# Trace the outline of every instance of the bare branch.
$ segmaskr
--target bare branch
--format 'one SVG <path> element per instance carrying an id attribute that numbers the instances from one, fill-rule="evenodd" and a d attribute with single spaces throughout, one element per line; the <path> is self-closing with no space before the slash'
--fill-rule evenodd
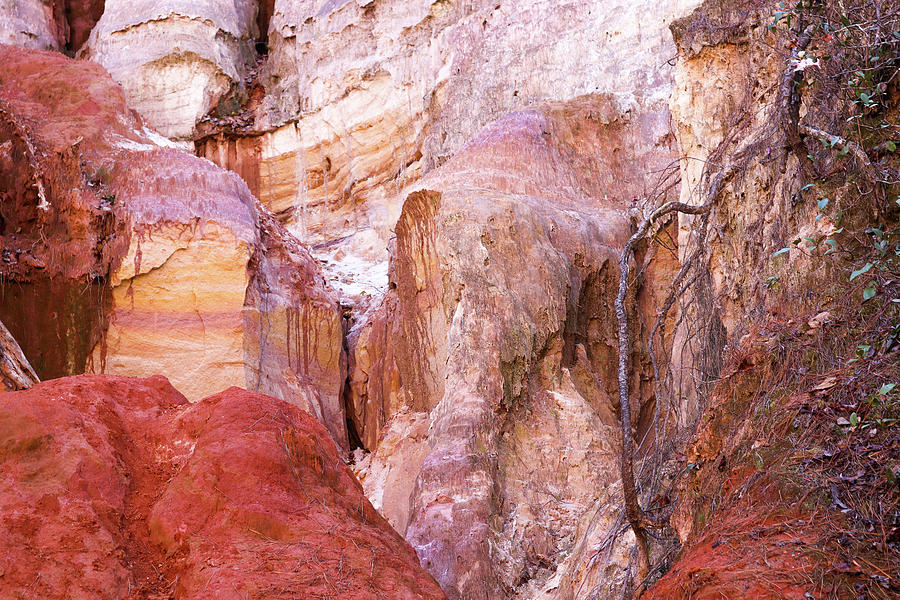
<path id="1" fill-rule="evenodd" d="M 803 134 L 813 137 L 833 147 L 840 146 L 853 154 L 866 177 L 873 181 L 878 181 L 877 173 L 867 154 L 863 148 L 854 142 L 840 136 L 835 135 L 813 126 L 801 124 L 800 129 Z"/>

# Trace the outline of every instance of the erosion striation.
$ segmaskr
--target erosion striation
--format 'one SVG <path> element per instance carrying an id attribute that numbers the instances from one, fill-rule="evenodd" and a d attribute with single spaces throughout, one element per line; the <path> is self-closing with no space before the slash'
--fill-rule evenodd
<path id="1" fill-rule="evenodd" d="M 210 119 L 198 128 L 197 153 L 242 174 L 257 196 L 321 259 L 327 280 L 353 305 L 363 305 L 384 292 L 388 258 L 385 249 L 410 184 L 449 159 L 484 126 L 508 113 L 545 100 L 567 101 L 588 94 L 608 94 L 621 113 L 654 112 L 665 106 L 671 85 L 671 67 L 650 57 L 675 54 L 667 24 L 694 6 L 695 1 L 637 2 L 624 12 L 586 1 L 512 3 L 383 0 L 376 2 L 275 2 L 269 28 L 268 55 L 259 72 L 260 97 L 234 118 Z"/>

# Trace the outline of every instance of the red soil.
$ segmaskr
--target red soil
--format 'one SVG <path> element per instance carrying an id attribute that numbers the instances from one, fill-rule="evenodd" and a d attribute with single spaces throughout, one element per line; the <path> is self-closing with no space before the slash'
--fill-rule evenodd
<path id="1" fill-rule="evenodd" d="M 46 382 L 26 391 L 0 395 L 0 597 L 69 598 L 359 598 L 445 598 L 434 581 L 419 565 L 414 552 L 372 508 L 323 427 L 314 418 L 283 401 L 233 388 L 191 406 L 162 376 L 143 380 L 105 376 L 80 376 Z"/>
<path id="2" fill-rule="evenodd" d="M 786 321 L 773 318 L 755 328 L 733 353 L 712 393 L 686 457 L 687 468 L 677 487 L 679 502 L 670 521 L 684 543 L 671 569 L 642 596 L 642 600 L 707 599 L 886 599 L 899 597 L 897 511 L 900 488 L 885 475 L 900 455 L 900 437 L 892 427 L 870 427 L 877 416 L 894 419 L 895 402 L 872 392 L 900 378 L 896 351 L 886 344 L 884 351 L 861 360 L 846 362 L 856 351 L 857 339 L 885 339 L 896 321 L 887 310 L 876 318 L 863 316 L 854 305 L 830 315 L 824 328 L 813 313 Z M 859 427 L 839 427 L 839 417 L 858 410 Z M 865 318 L 867 330 L 858 325 Z"/>

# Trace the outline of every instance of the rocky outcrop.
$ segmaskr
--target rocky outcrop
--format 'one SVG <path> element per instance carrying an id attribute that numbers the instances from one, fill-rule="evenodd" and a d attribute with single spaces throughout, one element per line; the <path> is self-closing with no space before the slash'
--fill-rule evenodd
<path id="1" fill-rule="evenodd" d="M 145 128 L 139 118 L 125 108 L 125 95 L 97 65 L 48 53 L 32 53 L 3 46 L 2 127 L 2 187 L 3 283 L 0 287 L 2 315 L 42 378 L 92 371 L 137 376 L 165 373 L 194 402 L 228 385 L 247 387 L 288 400 L 319 416 L 342 448 L 348 447 L 341 396 L 344 374 L 340 307 L 323 285 L 309 254 L 258 204 L 239 177 L 172 147 L 167 140 Z"/>
<path id="2" fill-rule="evenodd" d="M 136 143 L 139 126 L 127 110 L 123 95 L 98 65 L 88 63 L 78 65 L 56 53 L 23 51 L 9 46 L 0 46 L 0 155 L 0 235 L 2 239 L 0 298 L 2 317 L 40 377 L 44 379 L 82 372 L 93 347 L 101 340 L 109 294 L 102 284 L 111 263 L 122 258 L 127 243 L 126 224 L 115 216 L 102 188 L 117 150 L 116 143 Z"/>
<path id="3" fill-rule="evenodd" d="M 106 0 L 104 13 L 81 52 L 81 56 L 100 62 L 124 89 L 129 105 L 140 113 L 152 127 L 171 138 L 188 138 L 196 122 L 212 108 L 217 107 L 224 113 L 230 112 L 240 105 L 241 95 L 246 93 L 244 79 L 255 58 L 254 40 L 257 36 L 257 1 L 225 2 L 211 0 L 203 2 L 139 2 Z"/>
<path id="4" fill-rule="evenodd" d="M 804 77 L 797 121 L 842 132 L 845 121 L 835 115 L 852 116 L 828 88 L 818 64 L 805 75 L 790 54 L 794 41 L 767 26 L 771 15 L 767 4 L 755 1 L 732 4 L 710 0 L 671 27 L 677 43 L 676 82 L 670 105 L 681 158 L 681 201 L 691 204 L 702 203 L 709 176 L 728 165 L 738 166 L 738 174 L 717 200 L 715 220 L 706 229 L 707 251 L 701 256 L 704 285 L 686 300 L 693 315 L 676 334 L 676 345 L 689 349 L 676 359 L 672 372 L 691 373 L 678 393 L 683 424 L 693 423 L 699 415 L 698 397 L 692 382 L 716 380 L 726 344 L 734 347 L 749 330 L 751 321 L 770 312 L 783 312 L 781 293 L 791 297 L 790 311 L 817 310 L 834 292 L 822 293 L 822 280 L 829 280 L 840 261 L 827 250 L 852 243 L 842 209 L 833 206 L 854 206 L 859 191 L 848 180 L 828 181 L 831 176 L 842 171 L 849 161 L 822 141 L 808 136 L 795 149 L 789 139 L 784 93 L 785 78 Z M 696 218 L 683 214 L 679 220 L 679 247 L 683 260 L 697 234 Z M 822 211 L 817 204 L 824 196 L 829 207 Z M 686 330 L 706 332 L 692 338 Z M 784 55 L 772 55 L 773 46 Z M 708 162 L 719 166 L 706 171 Z"/>
<path id="5" fill-rule="evenodd" d="M 247 288 L 243 311 L 244 365 L 246 387 L 295 403 L 316 416 L 329 430 L 333 438 L 342 449 L 347 449 L 346 417 L 342 399 L 347 366 L 343 343 L 343 320 L 333 292 L 324 286 L 318 266 L 304 247 L 280 225 L 272 215 L 262 211 L 260 218 L 260 240 L 249 264 L 250 282 Z"/>
<path id="6" fill-rule="evenodd" d="M 698 271 L 707 281 L 687 297 L 690 309 L 674 343 L 690 345 L 689 358 L 675 356 L 672 368 L 707 386 L 708 394 L 678 393 L 680 413 L 694 434 L 683 452 L 686 465 L 675 491 L 679 501 L 669 522 L 683 546 L 668 572 L 644 596 L 652 599 L 734 597 L 781 598 L 830 596 L 847 589 L 860 596 L 894 596 L 900 587 L 889 573 L 897 559 L 892 543 L 855 543 L 865 531 L 889 530 L 878 522 L 896 522 L 895 478 L 878 476 L 894 458 L 881 436 L 896 437 L 896 433 L 859 425 L 881 389 L 891 391 L 898 376 L 894 338 L 872 352 L 867 339 L 883 339 L 897 319 L 871 283 L 860 283 L 851 273 L 868 259 L 877 264 L 878 244 L 861 243 L 863 231 L 880 239 L 883 229 L 896 231 L 896 212 L 885 208 L 886 188 L 879 187 L 899 174 L 896 155 L 879 151 L 884 138 L 858 135 L 859 131 L 880 131 L 897 122 L 900 97 L 893 82 L 872 83 L 880 97 L 876 105 L 861 108 L 856 88 L 847 89 L 843 74 L 873 59 L 866 45 L 880 38 L 880 22 L 895 28 L 899 14 L 882 15 L 882 5 L 816 7 L 786 23 L 773 17 L 774 4 L 752 1 L 732 3 L 710 0 L 672 28 L 679 49 L 672 112 L 682 157 L 682 200 L 698 204 L 711 175 L 733 164 L 738 174 L 718 198 L 706 228 L 687 216 L 679 220 L 679 249 L 684 253 L 704 234 L 706 240 Z M 857 54 L 842 51 L 847 30 L 863 30 Z M 870 513 L 857 499 L 891 496 Z M 881 54 L 896 65 L 898 46 Z M 869 400 L 860 400 L 863 389 L 873 390 Z"/>
<path id="7" fill-rule="evenodd" d="M 32 49 L 52 49 L 58 47 L 59 39 L 59 34 L 54 17 L 52 5 L 41 0 L 18 0 L 14 2 L 4 2 L 0 7 L 0 44 L 12 44 Z"/>
<path id="8" fill-rule="evenodd" d="M 373 453 L 356 465 L 365 488 L 416 549 L 423 563 L 452 598 L 572 598 L 589 582 L 602 582 L 610 593 L 621 582 L 628 551 L 611 553 L 619 558 L 595 567 L 589 554 L 602 544 L 605 514 L 596 508 L 614 503 L 616 484 L 615 320 L 611 303 L 618 281 L 615 260 L 630 231 L 630 201 L 653 184 L 644 173 L 671 161 L 666 115 L 622 114 L 609 96 L 589 96 L 567 103 L 549 103 L 511 114 L 484 129 L 452 159 L 421 181 L 407 198 L 395 230 L 390 281 L 384 303 L 351 331 L 351 417 Z M 636 345 L 634 385 L 640 392 L 632 409 L 648 423 L 654 399 L 646 380 L 647 359 Z M 632 310 L 654 314 L 659 273 L 649 272 L 642 283 L 641 300 L 632 299 Z"/>
<path id="9" fill-rule="evenodd" d="M 36 595 L 43 598 L 200 598 L 237 596 L 255 598 L 330 598 L 336 595 L 358 598 L 444 599 L 434 580 L 420 567 L 413 551 L 372 508 L 326 431 L 314 418 L 283 401 L 233 388 L 192 405 L 162 377 L 134 379 L 106 376 L 82 376 L 46 382 L 24 392 L 0 394 L 0 533 L 0 595 L 11 597 Z"/>

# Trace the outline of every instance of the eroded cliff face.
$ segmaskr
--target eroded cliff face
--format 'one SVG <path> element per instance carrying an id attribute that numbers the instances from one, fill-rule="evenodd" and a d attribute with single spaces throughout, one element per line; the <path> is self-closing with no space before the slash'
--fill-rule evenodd
<path id="1" fill-rule="evenodd" d="M 722 333 L 692 341 L 692 350 L 708 355 L 727 345 L 706 405 L 688 397 L 682 413 L 700 423 L 685 453 L 688 466 L 675 491 L 681 498 L 670 521 L 684 546 L 671 570 L 649 591 L 649 598 L 702 598 L 741 596 L 764 598 L 869 596 L 893 597 L 900 588 L 889 572 L 897 562 L 896 527 L 900 504 L 894 471 L 898 452 L 891 427 L 877 426 L 896 405 L 891 393 L 900 375 L 893 332 L 897 326 L 895 258 L 881 251 L 897 239 L 896 185 L 900 164 L 884 139 L 896 137 L 900 100 L 896 79 L 897 44 L 879 45 L 881 24 L 896 29 L 897 9 L 884 5 L 816 6 L 793 28 L 775 18 L 776 7 L 762 2 L 727 3 L 711 1 L 672 27 L 679 50 L 672 107 L 682 160 L 682 198 L 693 203 L 704 201 L 690 190 L 703 187 L 703 161 L 740 165 L 739 174 L 718 200 L 707 230 L 708 248 L 701 267 L 709 276 L 707 298 L 694 296 L 699 311 L 713 311 Z M 865 103 L 842 75 L 857 58 L 855 50 L 875 47 L 889 65 L 886 79 L 873 85 L 878 100 Z M 680 219 L 680 249 L 689 246 L 691 218 Z M 885 532 L 881 542 L 856 544 L 872 529 Z M 708 380 L 709 363 L 691 365 L 697 375 Z M 882 275 L 859 282 L 875 264 Z M 873 495 L 881 499 L 873 510 L 863 507 Z M 873 60 L 869 50 L 863 50 L 862 62 Z M 690 363 L 675 355 L 673 365 Z M 848 560 L 862 568 L 843 568 Z"/>
<path id="2" fill-rule="evenodd" d="M 123 88 L 130 107 L 138 111 L 151 127 L 171 138 L 189 138 L 196 122 L 212 108 L 240 102 L 241 95 L 246 93 L 244 79 L 255 57 L 255 39 L 259 37 L 256 0 L 236 2 L 139 2 L 107 0 L 103 14 L 80 55 L 103 65 Z"/>
<path id="3" fill-rule="evenodd" d="M 319 416 L 342 448 L 348 447 L 341 392 L 345 376 L 340 310 L 334 297 L 324 287 L 309 254 L 258 203 L 240 178 L 208 162 L 170 147 L 171 142 L 146 128 L 140 119 L 125 107 L 125 95 L 96 64 L 68 60 L 59 54 L 27 52 L 3 46 L 4 186 L 3 218 L 4 262 L 2 314 L 42 378 L 90 371 L 139 376 L 165 372 L 190 400 L 198 400 L 228 385 L 247 387 L 288 400 Z"/>
<path id="4" fill-rule="evenodd" d="M 630 199 L 650 184 L 640 165 L 664 165 L 672 159 L 664 117 L 622 115 L 608 96 L 588 96 L 569 103 L 551 103 L 511 114 L 484 129 L 453 158 L 419 183 L 407 198 L 396 228 L 388 295 L 351 333 L 351 416 L 372 454 L 356 466 L 367 492 L 418 551 L 421 560 L 452 598 L 571 597 L 589 581 L 610 592 L 620 585 L 628 553 L 616 551 L 614 559 L 603 564 L 603 581 L 584 563 L 601 539 L 587 539 L 598 527 L 597 506 L 614 502 L 616 482 L 615 320 L 610 302 L 618 283 L 615 262 L 629 232 Z M 644 384 L 647 359 L 636 345 L 634 384 L 641 392 L 633 408 L 636 414 L 652 412 L 652 390 Z M 634 313 L 653 314 L 657 272 L 648 272 L 641 291 L 645 304 L 633 301 Z M 618 198 L 603 195 L 615 188 Z"/>
<path id="5" fill-rule="evenodd" d="M 254 82 L 249 53 L 232 51 L 160 61 L 152 49 L 171 39 L 207 40 L 217 26 L 220 44 L 251 39 L 253 24 L 241 17 L 231 30 L 224 21 L 231 11 L 195 23 L 178 7 L 150 22 L 140 10 L 128 15 L 129 28 L 119 27 L 109 9 L 82 54 L 108 66 L 140 113 L 170 135 L 186 136 L 205 113 L 197 142 L 198 153 L 241 174 L 263 203 L 322 260 L 325 278 L 358 313 L 350 323 L 349 418 L 362 446 L 374 452 L 360 472 L 372 473 L 367 490 L 396 526 L 415 542 L 428 566 L 455 596 L 503 595 L 569 597 L 586 584 L 602 585 L 596 570 L 586 566 L 593 548 L 602 543 L 599 506 L 615 503 L 613 330 L 610 301 L 617 281 L 611 262 L 630 230 L 632 199 L 644 197 L 658 182 L 645 173 L 664 169 L 675 157 L 666 108 L 673 70 L 648 58 L 674 50 L 666 24 L 694 3 L 655 5 L 652 20 L 639 22 L 649 5 L 623 12 L 577 3 L 520 6 L 452 3 L 274 3 L 267 58 Z M 229 223 L 185 229 L 161 245 L 172 264 L 203 264 L 210 275 L 189 307 L 213 306 L 220 320 L 192 321 L 196 339 L 212 331 L 220 362 L 202 361 L 210 376 L 187 376 L 183 384 L 207 391 L 202 382 L 217 377 L 240 378 L 240 348 L 258 358 L 243 361 L 248 383 L 270 382 L 270 394 L 299 385 L 283 374 L 304 365 L 304 378 L 339 376 L 344 368 L 339 346 L 318 343 L 319 355 L 294 348 L 298 339 L 332 339 L 341 321 L 321 316 L 315 292 L 292 308 L 257 315 L 250 306 L 281 305 L 286 295 L 267 287 L 313 271 L 302 265 L 287 270 L 269 256 L 283 251 L 259 238 L 245 240 Z M 176 110 L 147 91 L 163 79 L 175 98 L 212 88 L 205 70 L 197 82 L 187 63 L 220 70 L 235 90 L 250 76 L 247 103 L 233 116 L 214 109 L 213 93 Z M 172 282 L 151 266 L 143 275 L 129 265 L 152 255 L 152 241 L 138 237 L 125 260 L 115 305 L 163 299 Z M 664 278 L 676 265 L 655 261 L 632 307 L 648 320 L 655 308 Z M 634 407 L 645 433 L 654 405 L 646 357 L 636 349 L 634 385 L 641 390 Z M 151 48 L 124 65 L 120 47 L 143 38 Z M 231 336 L 240 289 L 249 289 L 242 330 Z M 107 345 L 141 339 L 137 322 L 133 332 L 112 328 Z M 508 112 L 548 99 L 564 101 L 513 113 L 475 136 L 482 126 Z M 309 403 L 327 423 L 343 419 L 343 411 Z M 175 61 L 189 77 L 162 77 L 161 64 Z M 620 553 L 606 588 L 613 589 L 627 559 Z M 569 499 L 549 517 L 543 506 L 554 495 Z M 175 357 L 147 369 L 172 369 L 184 359 Z M 533 490 L 533 472 L 554 484 Z M 234 214 L 242 200 L 209 211 Z M 389 279 L 387 242 L 396 232 Z M 272 351 L 256 349 L 257 339 L 280 345 Z M 147 286 L 142 296 L 131 291 L 132 280 Z M 177 132 L 153 112 L 179 121 Z M 147 347 L 130 356 L 156 355 Z"/>
<path id="6" fill-rule="evenodd" d="M 0 8 L 0 43 L 9 44 L 32 49 L 51 49 L 77 51 L 83 44 L 104 11 L 104 0 L 18 0 L 14 2 L 5 2 Z"/>
<path id="7" fill-rule="evenodd" d="M 327 279 L 355 305 L 383 292 L 388 259 L 385 248 L 406 195 L 405 188 L 455 154 L 481 127 L 509 112 L 543 100 L 569 100 L 590 93 L 608 94 L 621 113 L 654 113 L 664 108 L 671 85 L 671 68 L 661 61 L 643 59 L 675 52 L 666 25 L 696 2 L 640 3 L 622 11 L 586 2 L 532 2 L 528 4 L 418 0 L 414 2 L 276 2 L 270 26 L 268 59 L 258 75 L 266 94 L 241 118 L 205 128 L 197 152 L 257 183 L 259 196 L 322 261 Z"/>
<path id="8" fill-rule="evenodd" d="M 650 596 L 771 592 L 757 581 L 773 568 L 741 571 L 742 546 L 759 540 L 740 528 L 809 525 L 818 512 L 747 514 L 788 491 L 786 480 L 756 476 L 746 449 L 805 460 L 787 420 L 761 425 L 746 387 L 713 387 L 726 363 L 732 380 L 765 360 L 791 359 L 774 334 L 759 342 L 759 321 L 794 313 L 787 336 L 808 350 L 807 333 L 830 321 L 814 308 L 841 296 L 833 274 L 852 265 L 799 242 L 855 244 L 821 194 L 835 206 L 853 205 L 859 188 L 852 176 L 837 182 L 841 158 L 785 133 L 785 81 L 803 80 L 796 118 L 837 127 L 847 116 L 820 110 L 829 90 L 804 75 L 793 45 L 773 30 L 765 2 L 683 1 L 629 3 L 412 0 L 107 2 L 101 19 L 95 2 L 2 6 L 0 34 L 20 45 L 75 50 L 97 19 L 78 61 L 0 46 L 0 314 L 42 378 L 90 371 L 147 377 L 162 372 L 192 402 L 234 385 L 275 396 L 316 416 L 351 465 L 367 496 L 452 600 L 621 598 L 633 561 L 634 539 L 621 515 L 615 313 L 619 254 L 638 220 L 666 199 L 699 205 L 716 173 L 730 172 L 711 214 L 653 223 L 653 234 L 637 248 L 627 305 L 632 331 L 630 386 L 642 504 L 655 509 L 676 501 L 667 553 L 680 541 L 685 551 Z M 322 536 L 298 521 L 295 498 L 259 474 L 260 507 L 236 513 L 258 540 L 229 530 L 203 498 L 244 496 L 241 488 L 218 489 L 232 468 L 226 451 L 184 460 L 174 488 L 154 488 L 179 510 L 145 513 L 153 538 L 179 566 L 179 595 L 202 597 L 208 586 L 248 585 L 247 594 L 279 594 L 298 584 L 283 555 L 309 566 L 325 559 L 294 546 L 301 536 Z M 256 450 L 268 466 L 283 449 L 298 480 L 329 498 L 347 473 L 327 465 L 338 455 L 316 436 L 285 434 L 283 419 L 307 418 L 271 399 L 232 392 L 181 410 L 196 444 Z M 367 577 L 355 513 L 328 508 L 314 522 L 347 533 L 314 538 L 351 582 L 308 573 L 308 594 L 440 597 L 431 580 L 409 565 L 410 551 L 379 529 Z M 655 381 L 647 339 L 677 273 L 687 264 L 690 287 L 671 308 L 657 344 L 661 381 Z M 788 557 L 780 529 L 758 544 L 779 568 L 813 574 L 826 563 Z M 129 579 L 128 565 L 108 563 L 83 581 L 113 589 Z M 222 551 L 198 539 L 221 536 L 226 547 L 250 554 L 219 570 Z M 704 526 L 710 507 L 724 499 L 723 532 Z M 777 408 L 811 412 L 816 389 L 797 388 L 806 399 Z M 665 464 L 652 460 L 669 437 L 678 443 Z M 375 577 L 376 559 L 396 549 L 400 557 Z M 199 423 L 223 403 L 229 419 Z M 296 460 L 312 464 L 310 477 L 294 471 Z M 790 594 L 827 592 L 795 585 Z M 878 164 L 886 182 L 900 175 Z M 715 485 L 716 500 L 697 488 Z M 801 542 L 821 533 L 810 525 Z M 820 161 L 818 177 L 804 160 Z"/>
<path id="9" fill-rule="evenodd" d="M 35 49 L 49 49 L 58 47 L 58 39 L 52 12 L 52 7 L 39 0 L 26 0 L 19 2 L 6 2 L 0 9 L 0 43 L 17 45 Z"/>

